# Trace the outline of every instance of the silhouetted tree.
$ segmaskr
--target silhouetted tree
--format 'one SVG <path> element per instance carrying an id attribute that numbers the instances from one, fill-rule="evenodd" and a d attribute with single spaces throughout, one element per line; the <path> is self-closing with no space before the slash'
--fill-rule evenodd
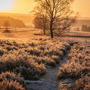
<path id="1" fill-rule="evenodd" d="M 79 27 L 77 27 L 77 31 L 80 31 Z"/>
<path id="2" fill-rule="evenodd" d="M 33 23 L 35 27 L 35 28 L 40 29 L 44 28 L 42 26 L 42 20 L 37 17 L 35 17 L 33 21 Z"/>
<path id="3" fill-rule="evenodd" d="M 36 0 L 34 1 L 38 4 L 36 4 L 36 8 L 37 12 L 40 10 L 43 12 L 40 13 L 38 14 L 42 15 L 42 13 L 44 14 L 47 19 L 47 20 L 49 23 L 50 30 L 51 36 L 52 39 L 53 37 L 53 33 L 57 34 L 58 35 L 59 34 L 66 29 L 71 26 L 72 23 L 74 23 L 77 15 L 76 15 L 73 17 L 70 16 L 75 14 L 73 12 L 70 8 L 70 6 L 73 1 L 74 0 Z M 37 9 L 39 8 L 39 10 Z"/>
<path id="4" fill-rule="evenodd" d="M 41 29 L 43 29 L 44 35 L 45 33 L 47 21 L 46 10 L 42 7 L 41 7 L 39 3 L 34 9 L 32 12 L 34 12 L 35 17 L 34 21 L 35 27 L 37 27 Z"/>
<path id="5" fill-rule="evenodd" d="M 87 31 L 87 25 L 82 25 L 81 31 Z"/>
<path id="6" fill-rule="evenodd" d="M 35 28 L 42 29 L 43 29 L 44 34 L 45 34 L 46 26 L 46 22 L 45 17 L 41 17 L 43 18 L 36 16 L 35 17 L 33 21 L 34 26 L 35 24 Z"/>
<path id="7" fill-rule="evenodd" d="M 89 26 L 87 31 L 90 32 L 90 26 Z"/>
<path id="8" fill-rule="evenodd" d="M 4 21 L 4 25 L 6 29 L 6 31 L 10 31 L 8 29 L 10 25 L 9 21 L 7 20 L 8 21 Z"/>
<path id="9" fill-rule="evenodd" d="M 90 32 L 90 25 L 88 28 L 87 25 L 82 25 L 81 30 L 81 31 L 85 31 Z"/>

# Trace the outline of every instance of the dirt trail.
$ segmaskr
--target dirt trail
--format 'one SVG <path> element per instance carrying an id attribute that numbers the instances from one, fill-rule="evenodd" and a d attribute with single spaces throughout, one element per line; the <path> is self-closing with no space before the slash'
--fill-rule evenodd
<path id="1" fill-rule="evenodd" d="M 62 61 L 61 60 L 60 64 L 59 64 L 54 68 L 55 67 L 51 67 L 49 66 L 46 74 L 38 81 L 32 81 L 32 83 L 31 84 L 27 84 L 26 86 L 27 90 L 58 90 L 58 87 L 60 80 L 57 79 L 57 74 L 59 70 L 59 66 L 60 68 L 62 64 L 66 63 L 67 57 L 68 59 L 68 55 L 70 52 L 70 50 L 68 50 Z"/>

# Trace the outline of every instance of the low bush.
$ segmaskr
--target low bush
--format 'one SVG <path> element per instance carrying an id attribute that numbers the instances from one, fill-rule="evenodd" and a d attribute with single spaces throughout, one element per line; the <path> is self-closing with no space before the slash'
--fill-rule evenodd
<path id="1" fill-rule="evenodd" d="M 0 82 L 1 82 L 6 79 L 15 81 L 15 80 L 21 84 L 25 87 L 25 81 L 23 77 L 20 77 L 20 74 L 16 74 L 13 72 L 7 72 L 3 73 L 3 71 L 0 75 Z"/>
<path id="2" fill-rule="evenodd" d="M 33 56 L 29 56 L 35 60 L 36 63 L 37 61 L 40 65 L 41 63 L 52 66 L 56 66 L 56 63 L 53 59 L 46 56 L 42 57 Z"/>
<path id="3" fill-rule="evenodd" d="M 68 54 L 68 59 L 66 63 L 62 65 L 57 75 L 57 78 L 60 79 L 69 78 L 76 79 L 76 81 L 75 85 L 72 86 L 71 87 L 71 83 L 69 84 L 66 83 L 60 82 L 59 86 L 59 90 L 90 90 L 90 55 L 89 51 L 90 49 L 89 47 L 87 51 L 87 46 L 83 44 L 84 45 L 78 44 L 76 44 L 72 46 L 71 49 L 69 56 Z M 70 85 L 69 87 L 68 85 L 69 85 Z"/>
<path id="4" fill-rule="evenodd" d="M 64 42 L 62 42 L 59 40 L 55 41 L 57 40 L 43 39 L 42 40 L 42 41 L 37 39 L 37 40 L 35 43 L 32 39 L 32 41 L 27 43 L 17 40 L 18 41 L 14 40 L 2 40 L 4 39 L 0 40 L 1 55 L 0 56 L 0 73 L 8 71 L 12 71 L 15 72 L 20 73 L 22 77 L 24 77 L 26 79 L 39 79 L 39 78 L 41 75 L 46 73 L 46 68 L 45 66 L 47 65 L 55 67 L 56 65 L 60 63 L 61 59 L 63 59 L 63 57 L 65 54 L 67 49 L 70 49 L 70 45 L 68 43 Z"/>
<path id="5" fill-rule="evenodd" d="M 3 83 L 0 83 L 0 90 L 25 90 L 25 88 L 21 85 L 20 84 L 20 83 L 15 80 L 16 81 L 5 79 L 1 82 Z"/>
<path id="6" fill-rule="evenodd" d="M 87 74 L 83 77 L 77 80 L 75 84 L 75 88 L 74 86 L 73 90 L 90 90 L 90 73 Z"/>
<path id="7" fill-rule="evenodd" d="M 43 64 L 40 64 L 39 68 L 38 66 L 34 68 L 30 69 L 32 68 L 27 68 L 23 66 L 17 67 L 12 71 L 22 74 L 20 75 L 26 79 L 30 79 L 28 80 L 35 79 L 39 79 L 40 76 L 46 73 L 46 68 L 44 68 Z"/>
<path id="8" fill-rule="evenodd" d="M 5 71 L 9 71 L 7 70 L 13 71 L 13 69 L 20 68 L 18 67 L 22 66 L 28 69 L 29 67 L 32 71 L 32 75 L 34 71 L 35 72 L 34 75 L 35 73 L 34 77 L 36 74 L 40 75 L 46 73 L 46 69 L 44 65 L 45 64 L 40 64 L 40 65 L 31 58 L 30 57 L 27 53 L 19 52 L 17 53 L 9 54 L 7 57 L 7 54 L 2 56 L 0 60 L 0 72 Z M 22 73 L 21 74 L 23 77 Z"/>
<path id="9" fill-rule="evenodd" d="M 20 74 L 16 74 L 12 72 L 4 72 L 6 73 L 1 73 L 0 76 L 0 90 L 25 90 L 25 86 L 26 84 L 24 78 L 20 77 Z"/>
<path id="10" fill-rule="evenodd" d="M 81 76 L 81 72 L 83 71 L 84 67 L 78 63 L 76 62 L 77 63 L 73 62 L 70 62 L 72 63 L 67 63 L 62 65 L 60 69 L 60 70 L 57 75 L 58 79 L 69 78 L 77 78 Z"/>

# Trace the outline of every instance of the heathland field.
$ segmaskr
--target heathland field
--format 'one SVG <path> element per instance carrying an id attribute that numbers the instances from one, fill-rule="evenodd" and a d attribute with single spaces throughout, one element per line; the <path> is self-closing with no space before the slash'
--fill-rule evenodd
<path id="1" fill-rule="evenodd" d="M 90 33 L 78 32 L 70 32 L 66 34 L 66 36 L 59 37 L 55 36 L 52 40 L 49 35 L 42 35 L 41 30 L 22 28 L 16 28 L 8 32 L 4 32 L 4 31 L 0 29 L 0 90 L 90 90 L 90 37 Z"/>

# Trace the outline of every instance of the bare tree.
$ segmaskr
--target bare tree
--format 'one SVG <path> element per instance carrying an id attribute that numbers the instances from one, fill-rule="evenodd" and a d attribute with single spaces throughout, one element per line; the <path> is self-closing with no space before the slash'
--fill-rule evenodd
<path id="1" fill-rule="evenodd" d="M 10 25 L 9 21 L 7 20 L 8 21 L 4 21 L 4 25 L 6 29 L 6 31 L 10 31 L 8 29 Z"/>
<path id="2" fill-rule="evenodd" d="M 46 9 L 44 9 L 43 6 L 42 8 L 40 3 L 38 3 L 32 12 L 34 12 L 35 17 L 34 21 L 34 25 L 36 22 L 37 25 L 43 29 L 44 35 L 45 33 L 47 21 L 46 13 Z M 35 0 L 35 1 L 36 1 L 37 0 Z"/>
<path id="3" fill-rule="evenodd" d="M 71 3 L 75 0 L 35 0 L 36 4 L 37 2 L 36 7 L 40 7 L 39 8 L 43 11 L 42 12 L 38 14 L 42 15 L 43 12 L 45 16 L 46 14 L 47 20 L 49 23 L 50 30 L 51 36 L 52 39 L 53 37 L 53 33 L 58 35 L 59 34 L 71 26 L 72 23 L 74 23 L 77 16 L 77 13 L 75 16 L 74 13 L 70 8 Z M 38 9 L 36 8 L 37 10 L 38 13 Z"/>
<path id="4" fill-rule="evenodd" d="M 33 21 L 34 26 L 35 24 L 35 28 L 43 29 L 43 32 L 45 36 L 45 32 L 47 25 L 46 27 L 46 23 L 47 21 L 45 17 L 40 18 L 42 17 L 35 16 L 34 20 Z"/>

